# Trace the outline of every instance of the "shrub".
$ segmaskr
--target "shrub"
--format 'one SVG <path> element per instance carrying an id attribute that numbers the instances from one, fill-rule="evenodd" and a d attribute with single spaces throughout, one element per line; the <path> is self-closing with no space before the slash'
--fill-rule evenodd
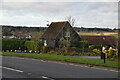
<path id="1" fill-rule="evenodd" d="M 26 41 L 25 44 L 26 47 L 29 52 L 31 50 L 35 52 L 35 51 L 39 51 L 40 47 L 40 42 L 38 41 Z"/>
<path id="2" fill-rule="evenodd" d="M 69 53 L 67 52 L 63 52 L 62 55 L 65 56 L 69 55 Z"/>
<path id="3" fill-rule="evenodd" d="M 109 58 L 117 58 L 118 56 L 118 54 L 117 49 L 108 49 L 110 50 L 106 50 L 106 53 L 105 51 L 107 58 L 111 59 Z"/>
<path id="4" fill-rule="evenodd" d="M 83 53 L 79 53 L 79 56 L 98 56 L 98 55 L 92 52 L 87 52 Z"/>
<path id="5" fill-rule="evenodd" d="M 89 45 L 91 46 L 88 48 L 93 49 L 95 48 L 95 45 Z"/>
<path id="6" fill-rule="evenodd" d="M 76 43 L 76 47 L 80 48 L 84 48 L 82 47 L 87 48 L 89 47 L 88 41 L 79 41 Z"/>
<path id="7" fill-rule="evenodd" d="M 100 50 L 101 50 L 102 46 L 101 48 L 101 45 L 95 45 L 95 47 Z"/>
<path id="8" fill-rule="evenodd" d="M 52 50 L 49 52 L 47 53 L 50 54 L 61 55 L 61 53 L 57 51 Z"/>
<path id="9" fill-rule="evenodd" d="M 96 55 L 100 55 L 101 53 L 102 52 L 98 49 L 93 49 L 93 51 L 95 54 Z"/>
<path id="10" fill-rule="evenodd" d="M 75 56 L 79 54 L 75 51 L 69 53 L 70 56 Z"/>
<path id="11" fill-rule="evenodd" d="M 42 52 L 45 53 L 49 52 L 50 50 L 48 46 L 43 46 L 42 48 Z"/>

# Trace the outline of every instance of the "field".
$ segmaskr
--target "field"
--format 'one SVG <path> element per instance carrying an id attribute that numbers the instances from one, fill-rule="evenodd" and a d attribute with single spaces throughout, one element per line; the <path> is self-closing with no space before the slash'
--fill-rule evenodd
<path id="1" fill-rule="evenodd" d="M 91 36 L 89 35 L 96 36 L 100 35 L 109 36 L 115 36 L 117 38 L 118 37 L 118 33 L 116 32 L 105 32 L 101 33 L 93 32 L 78 32 L 79 35 L 87 35 Z"/>
<path id="2" fill-rule="evenodd" d="M 48 60 L 57 61 L 67 62 L 76 63 L 89 65 L 96 66 L 102 66 L 111 67 L 118 68 L 118 62 L 114 61 L 109 61 L 107 60 L 105 64 L 103 61 L 104 60 L 92 59 L 80 58 L 67 56 L 57 55 L 44 54 L 40 54 L 28 53 L 21 53 L 7 52 L 2 52 L 4 53 L 0 53 L 1 55 L 6 56 L 11 56 L 24 57 L 38 59 Z"/>

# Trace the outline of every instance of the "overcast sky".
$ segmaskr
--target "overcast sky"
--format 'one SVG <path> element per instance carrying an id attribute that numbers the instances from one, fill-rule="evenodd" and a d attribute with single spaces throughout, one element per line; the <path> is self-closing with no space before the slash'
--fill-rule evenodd
<path id="1" fill-rule="evenodd" d="M 82 27 L 80 26 L 87 27 L 112 28 L 117 28 L 118 24 L 118 0 L 96 0 L 96 3 L 95 0 L 89 0 L 89 3 L 88 0 L 82 1 L 84 0 L 60 0 L 60 2 L 55 0 L 51 0 L 51 3 L 50 0 L 13 0 L 3 0 L 1 3 L 2 6 L 0 8 L 0 17 L 2 17 L 0 20 L 0 25 L 14 25 L 31 26 L 39 26 L 43 27 L 46 26 L 48 20 L 49 22 L 60 21 L 65 21 L 66 19 L 66 17 L 71 16 L 75 19 L 75 26 L 77 26 Z"/>

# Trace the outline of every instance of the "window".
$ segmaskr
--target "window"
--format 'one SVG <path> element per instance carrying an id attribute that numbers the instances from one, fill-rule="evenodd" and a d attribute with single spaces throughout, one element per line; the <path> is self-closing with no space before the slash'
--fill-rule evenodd
<path id="1" fill-rule="evenodd" d="M 70 37 L 70 33 L 71 32 L 67 31 L 65 37 L 68 37 L 66 38 Z"/>
<path id="2" fill-rule="evenodd" d="M 47 46 L 47 40 L 44 40 L 44 46 Z"/>

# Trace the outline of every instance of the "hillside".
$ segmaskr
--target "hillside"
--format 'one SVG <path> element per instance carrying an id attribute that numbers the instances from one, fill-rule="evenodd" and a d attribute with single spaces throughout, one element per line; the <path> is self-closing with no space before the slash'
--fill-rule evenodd
<path id="1" fill-rule="evenodd" d="M 31 35 L 33 40 L 38 40 L 47 28 L 48 27 L 34 27 L 20 26 L 14 26 L 4 25 L 0 25 L 0 28 L 2 28 L 2 36 L 10 36 L 14 35 L 20 38 L 24 38 L 30 35 Z M 82 28 L 78 27 L 74 27 L 74 29 L 77 33 L 78 31 L 78 34 L 83 35 L 105 35 L 110 36 L 108 35 L 117 37 L 118 33 L 117 35 L 117 32 L 114 32 L 117 30 L 106 28 L 86 28 L 80 27 Z"/>

